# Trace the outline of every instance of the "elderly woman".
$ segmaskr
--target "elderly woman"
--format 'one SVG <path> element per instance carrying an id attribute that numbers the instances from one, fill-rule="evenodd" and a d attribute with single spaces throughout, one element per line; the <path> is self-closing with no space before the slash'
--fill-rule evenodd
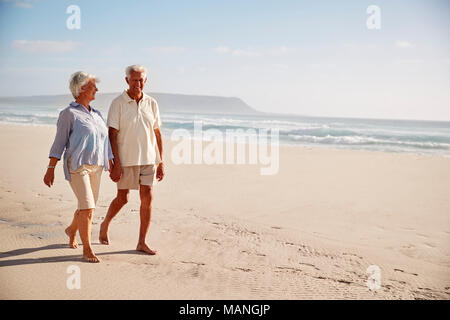
<path id="1" fill-rule="evenodd" d="M 72 223 L 65 231 L 69 238 L 69 246 L 77 249 L 76 234 L 78 229 L 83 246 L 83 259 L 89 262 L 99 262 L 97 256 L 93 253 L 90 242 L 91 224 L 93 214 L 98 197 L 102 171 L 111 169 L 113 155 L 108 137 L 108 130 L 99 111 L 90 106 L 90 102 L 95 99 L 95 95 L 98 90 L 96 86 L 97 80 L 95 76 L 82 72 L 76 72 L 70 78 L 70 89 L 75 100 L 66 108 L 59 113 L 56 136 L 49 155 L 50 160 L 47 171 L 44 177 L 44 183 L 51 188 L 54 181 L 54 170 L 64 151 L 64 161 L 63 165 L 65 177 L 69 182 L 78 201 L 78 205 Z"/>

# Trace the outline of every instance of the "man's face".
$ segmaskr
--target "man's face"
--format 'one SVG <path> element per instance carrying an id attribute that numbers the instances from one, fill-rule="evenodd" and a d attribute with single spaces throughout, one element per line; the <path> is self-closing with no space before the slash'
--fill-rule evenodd
<path id="1" fill-rule="evenodd" d="M 130 75 L 126 80 L 129 86 L 129 92 L 136 96 L 140 96 L 142 94 L 144 86 L 147 80 L 145 74 L 142 72 L 131 71 Z"/>
<path id="2" fill-rule="evenodd" d="M 94 100 L 95 99 L 95 95 L 98 90 L 96 86 L 95 79 L 91 79 L 88 83 L 81 87 L 82 91 L 80 95 L 82 94 L 83 95 L 90 101 Z"/>

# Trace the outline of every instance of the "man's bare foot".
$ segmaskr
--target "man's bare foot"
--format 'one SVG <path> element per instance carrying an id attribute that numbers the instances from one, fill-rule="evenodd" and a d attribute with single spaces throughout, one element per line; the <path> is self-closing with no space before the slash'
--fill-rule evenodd
<path id="1" fill-rule="evenodd" d="M 83 259 L 88 262 L 92 263 L 96 263 L 100 262 L 100 261 L 97 256 L 93 253 L 91 249 L 90 248 L 87 252 L 83 251 Z"/>
<path id="2" fill-rule="evenodd" d="M 105 229 L 103 223 L 102 223 L 100 227 L 99 240 L 100 243 L 102 244 L 109 245 L 109 240 L 107 232 L 107 229 Z"/>
<path id="3" fill-rule="evenodd" d="M 138 244 L 136 250 L 139 251 L 146 253 L 150 255 L 154 255 L 158 252 L 155 250 L 153 250 L 148 247 L 145 243 L 141 244 Z"/>
<path id="4" fill-rule="evenodd" d="M 76 232 L 73 232 L 73 231 L 70 227 L 70 226 L 65 229 L 65 232 L 69 238 L 69 246 L 72 248 L 78 248 L 78 244 L 76 240 Z"/>

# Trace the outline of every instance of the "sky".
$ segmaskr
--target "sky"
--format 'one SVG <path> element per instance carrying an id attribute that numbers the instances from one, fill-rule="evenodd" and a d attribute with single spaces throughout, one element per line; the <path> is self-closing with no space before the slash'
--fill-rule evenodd
<path id="1" fill-rule="evenodd" d="M 0 96 L 15 96 L 69 94 L 68 82 L 71 73 L 82 70 L 100 77 L 99 92 L 120 92 L 126 88 L 124 69 L 130 64 L 144 64 L 149 71 L 146 91 L 238 97 L 259 111 L 318 116 L 432 120 L 450 120 L 450 1 L 416 0 L 291 1 L 287 0 L 179 0 L 92 0 L 0 0 Z M 67 28 L 68 19 L 73 23 L 73 11 L 66 13 L 71 4 L 80 8 L 80 29 Z M 367 9 L 375 4 L 379 14 Z M 380 28 L 373 28 L 375 21 Z"/>

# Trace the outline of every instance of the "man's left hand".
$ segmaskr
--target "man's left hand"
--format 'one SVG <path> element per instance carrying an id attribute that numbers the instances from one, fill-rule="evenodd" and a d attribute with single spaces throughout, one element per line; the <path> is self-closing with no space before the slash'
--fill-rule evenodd
<path id="1" fill-rule="evenodd" d="M 156 177 L 158 181 L 161 181 L 164 177 L 164 166 L 162 162 L 160 163 L 159 164 L 157 168 Z"/>

